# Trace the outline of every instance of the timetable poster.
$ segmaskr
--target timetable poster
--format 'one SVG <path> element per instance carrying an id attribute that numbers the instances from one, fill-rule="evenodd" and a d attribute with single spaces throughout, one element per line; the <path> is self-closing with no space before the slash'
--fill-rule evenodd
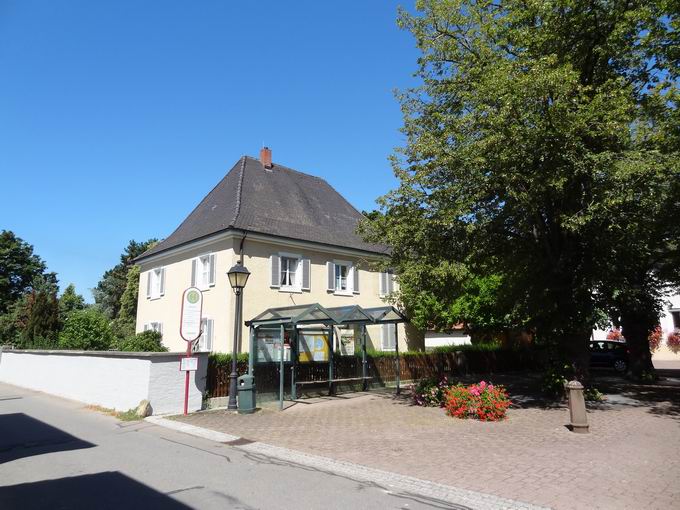
<path id="1" fill-rule="evenodd" d="M 300 331 L 298 335 L 298 342 L 299 362 L 329 362 L 328 336 L 326 333 L 318 333 L 304 332 Z"/>

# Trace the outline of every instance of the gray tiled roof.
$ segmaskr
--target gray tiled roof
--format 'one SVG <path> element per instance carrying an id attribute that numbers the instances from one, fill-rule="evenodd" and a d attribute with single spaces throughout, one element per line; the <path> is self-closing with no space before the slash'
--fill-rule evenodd
<path id="1" fill-rule="evenodd" d="M 388 250 L 387 246 L 365 243 L 355 232 L 361 214 L 323 179 L 276 164 L 270 169 L 265 169 L 258 159 L 244 156 L 199 204 L 171 235 L 137 258 L 142 259 L 154 254 L 230 229 L 236 229 L 375 253 L 386 254 Z"/>

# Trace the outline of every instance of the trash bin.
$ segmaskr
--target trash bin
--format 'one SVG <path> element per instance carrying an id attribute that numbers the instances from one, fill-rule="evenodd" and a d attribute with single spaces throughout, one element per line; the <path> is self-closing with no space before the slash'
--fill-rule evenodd
<path id="1" fill-rule="evenodd" d="M 256 411 L 256 392 L 254 376 L 246 374 L 237 378 L 238 396 L 238 414 L 250 414 Z"/>

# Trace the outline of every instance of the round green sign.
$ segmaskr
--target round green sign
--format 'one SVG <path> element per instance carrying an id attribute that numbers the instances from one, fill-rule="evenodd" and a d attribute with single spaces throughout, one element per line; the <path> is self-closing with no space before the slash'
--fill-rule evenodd
<path id="1" fill-rule="evenodd" d="M 187 301 L 192 304 L 194 304 L 198 302 L 200 298 L 199 294 L 196 290 L 191 290 L 187 295 Z"/>

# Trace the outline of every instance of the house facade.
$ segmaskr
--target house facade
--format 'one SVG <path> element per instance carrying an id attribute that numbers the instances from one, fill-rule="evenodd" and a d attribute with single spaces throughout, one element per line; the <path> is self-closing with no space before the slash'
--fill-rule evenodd
<path id="1" fill-rule="evenodd" d="M 270 149 L 263 148 L 259 160 L 245 155 L 169 237 L 136 259 L 141 270 L 137 314 L 137 332 L 154 328 L 162 333 L 164 344 L 171 350 L 185 350 L 186 344 L 179 334 L 181 297 L 186 287 L 195 286 L 203 290 L 203 334 L 196 347 L 201 351 L 230 352 L 233 344 L 235 296 L 228 282 L 227 271 L 241 259 L 251 274 L 243 293 L 243 320 L 251 319 L 269 308 L 318 303 L 327 308 L 357 304 L 365 308 L 383 306 L 396 284 L 391 274 L 372 270 L 373 265 L 387 255 L 387 247 L 364 242 L 354 231 L 362 215 L 322 179 L 273 163 Z M 394 350 L 398 338 L 400 350 L 424 347 L 422 335 L 404 325 L 385 324 L 368 326 L 367 347 L 379 350 Z M 248 349 L 248 328 L 244 328 L 239 343 L 240 352 Z"/>
<path id="2" fill-rule="evenodd" d="M 676 353 L 669 349 L 666 343 L 668 334 L 676 331 L 680 331 L 680 294 L 674 294 L 667 297 L 667 302 L 660 316 L 660 325 L 663 334 L 660 347 L 651 355 L 654 361 L 663 361 L 680 360 L 680 353 Z M 602 340 L 607 340 L 608 330 L 597 330 L 593 331 L 593 340 L 597 341 Z"/>

